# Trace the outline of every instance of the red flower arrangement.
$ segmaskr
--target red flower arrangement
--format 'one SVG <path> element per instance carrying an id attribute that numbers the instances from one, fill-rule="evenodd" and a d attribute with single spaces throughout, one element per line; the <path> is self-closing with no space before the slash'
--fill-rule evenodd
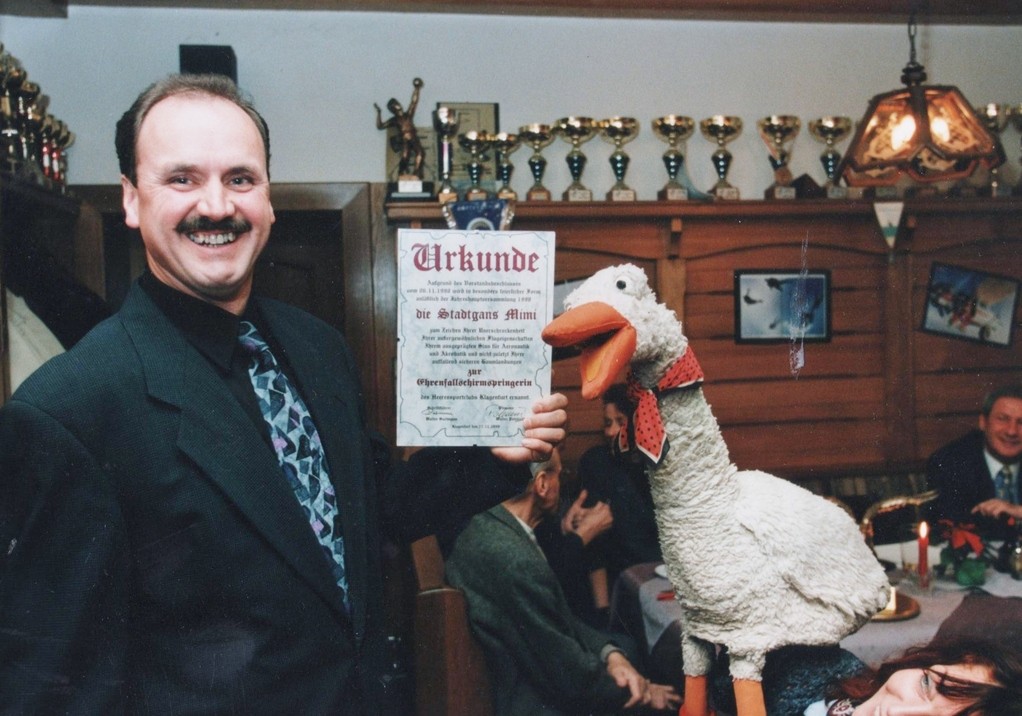
<path id="1" fill-rule="evenodd" d="M 996 551 L 984 542 L 976 531 L 976 525 L 969 523 L 954 523 L 950 520 L 943 519 L 938 522 L 943 537 L 948 543 L 940 552 L 940 562 L 936 569 L 941 575 L 950 570 L 958 583 L 964 586 L 979 586 L 985 583 L 985 573 L 988 565 L 993 564 L 997 557 Z"/>

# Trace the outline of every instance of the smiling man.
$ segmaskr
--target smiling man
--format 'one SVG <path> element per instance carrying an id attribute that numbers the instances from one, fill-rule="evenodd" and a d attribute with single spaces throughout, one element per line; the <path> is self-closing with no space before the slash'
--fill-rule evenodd
<path id="1" fill-rule="evenodd" d="M 358 379 L 344 337 L 314 317 L 285 304 L 252 295 L 253 268 L 274 223 L 269 184 L 269 134 L 263 119 L 228 79 L 214 76 L 173 76 L 146 89 L 118 124 L 116 137 L 126 223 L 141 230 L 148 266 L 115 315 L 26 380 L 0 412 L 0 713 L 146 714 L 378 714 L 385 639 L 380 561 L 381 532 L 410 539 L 458 520 L 451 490 L 465 518 L 502 500 L 529 476 L 514 463 L 545 458 L 564 437 L 564 396 L 549 396 L 525 420 L 525 438 L 518 448 L 419 451 L 409 463 L 388 466 L 388 450 L 367 431 Z M 394 499 L 376 499 L 381 484 Z"/>
<path id="2" fill-rule="evenodd" d="M 949 519 L 955 522 L 977 522 L 981 530 L 994 537 L 1006 537 L 1009 531 L 1005 523 L 1009 516 L 1022 521 L 1022 507 L 1019 503 L 1020 460 L 1022 456 L 1022 385 L 1007 385 L 993 391 L 985 398 L 979 418 L 978 428 L 939 449 L 929 459 L 926 472 L 929 487 L 939 489 L 941 494 L 931 505 L 930 516 L 932 520 Z"/>

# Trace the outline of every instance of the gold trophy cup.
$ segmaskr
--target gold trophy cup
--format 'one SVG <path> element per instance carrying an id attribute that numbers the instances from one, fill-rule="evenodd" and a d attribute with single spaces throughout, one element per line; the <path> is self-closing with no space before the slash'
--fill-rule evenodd
<path id="1" fill-rule="evenodd" d="M 1003 158 L 1004 151 L 999 138 L 1009 121 L 1008 111 L 1005 105 L 994 103 L 989 103 L 974 109 L 983 121 L 986 127 L 997 142 L 998 150 Z M 987 184 L 979 191 L 983 195 L 997 198 L 1011 196 L 1012 188 L 1001 180 L 998 165 L 990 168 Z"/>
<path id="2" fill-rule="evenodd" d="M 521 142 L 520 137 L 514 133 L 500 132 L 492 136 L 492 144 L 497 156 L 497 174 L 501 183 L 497 191 L 497 198 L 517 201 L 517 193 L 510 187 L 510 183 L 514 168 L 510 160 L 510 155 L 517 150 Z"/>
<path id="3" fill-rule="evenodd" d="M 485 131 L 473 131 L 463 133 L 458 136 L 460 146 L 470 152 L 471 157 L 467 167 L 471 184 L 466 190 L 464 197 L 466 201 L 480 200 L 489 198 L 489 193 L 481 184 L 483 165 L 481 157 L 493 145 L 493 136 Z"/>
<path id="4" fill-rule="evenodd" d="M 715 198 L 725 200 L 736 200 L 740 198 L 738 189 L 726 181 L 726 177 L 732 161 L 732 154 L 727 150 L 725 145 L 737 137 L 742 132 L 742 121 L 738 116 L 715 115 L 700 121 L 700 131 L 705 138 L 716 143 L 717 147 L 711 157 L 719 180 L 710 191 Z"/>
<path id="5" fill-rule="evenodd" d="M 453 167 L 453 140 L 457 133 L 460 121 L 456 110 L 446 106 L 440 106 L 433 113 L 433 124 L 437 135 L 438 151 L 438 165 L 441 181 L 437 194 L 438 201 L 442 204 L 457 200 L 458 195 L 451 181 L 451 175 Z"/>
<path id="6" fill-rule="evenodd" d="M 760 136 L 768 147 L 770 164 L 773 169 L 775 181 L 764 193 L 766 199 L 796 199 L 796 191 L 792 185 L 793 177 L 788 165 L 790 158 L 789 144 L 794 141 L 800 130 L 801 124 L 799 117 L 788 115 L 772 115 L 760 119 L 757 124 Z"/>
<path id="7" fill-rule="evenodd" d="M 1017 104 L 1008 108 L 1008 114 L 1009 120 L 1017 132 L 1022 133 L 1022 104 Z M 1020 176 L 1019 182 L 1014 191 L 1016 195 L 1022 194 L 1022 176 Z M 1020 141 L 1022 141 L 1022 137 L 1020 137 Z"/>
<path id="8" fill-rule="evenodd" d="M 526 198 L 530 201 L 551 201 L 551 192 L 541 183 L 548 163 L 541 151 L 555 139 L 551 127 L 545 124 L 535 123 L 520 127 L 518 134 L 521 141 L 532 147 L 533 153 L 529 159 L 528 163 L 534 182 L 531 188 L 527 191 Z"/>
<path id="9" fill-rule="evenodd" d="M 571 116 L 557 120 L 554 124 L 553 129 L 554 133 L 570 143 L 572 147 L 565 159 L 573 181 L 563 193 L 563 199 L 569 201 L 592 201 L 592 192 L 581 183 L 581 179 L 588 157 L 580 150 L 580 145 L 593 138 L 598 130 L 597 124 L 590 118 L 586 117 Z"/>
<path id="10" fill-rule="evenodd" d="M 600 135 L 603 139 L 613 144 L 615 148 L 609 159 L 616 181 L 614 185 L 605 197 L 610 201 L 636 201 L 636 192 L 625 184 L 624 179 L 630 159 L 628 155 L 622 149 L 623 145 L 632 140 L 639 134 L 640 126 L 636 119 L 629 117 L 620 117 L 616 116 L 598 123 Z"/>
<path id="11" fill-rule="evenodd" d="M 812 137 L 826 145 L 820 156 L 820 161 L 824 169 L 827 179 L 825 187 L 827 197 L 833 199 L 843 199 L 848 197 L 847 187 L 838 186 L 837 168 L 840 163 L 841 155 L 834 146 L 844 140 L 850 133 L 853 127 L 853 122 L 848 116 L 826 116 L 809 121 L 807 126 Z"/>
<path id="12" fill-rule="evenodd" d="M 694 120 L 690 117 L 670 114 L 653 120 L 652 127 L 657 136 L 668 143 L 669 147 L 663 154 L 663 162 L 668 175 L 668 180 L 664 187 L 656 194 L 659 200 L 685 200 L 689 198 L 687 189 L 678 182 L 677 178 L 683 166 L 685 157 L 679 146 L 691 136 L 695 127 Z"/>

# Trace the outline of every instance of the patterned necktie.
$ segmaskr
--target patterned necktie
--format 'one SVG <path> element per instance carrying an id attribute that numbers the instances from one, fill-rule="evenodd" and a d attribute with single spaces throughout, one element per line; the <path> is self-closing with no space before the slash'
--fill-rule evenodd
<path id="1" fill-rule="evenodd" d="M 1013 503 L 1017 503 L 1015 492 L 1014 482 L 1012 470 L 1008 465 L 1004 465 L 995 477 L 995 489 L 997 498 Z"/>
<path id="2" fill-rule="evenodd" d="M 239 340 L 242 347 L 250 356 L 249 374 L 263 415 L 270 429 L 272 441 L 281 467 L 331 565 L 335 581 L 342 590 L 345 606 L 350 609 L 344 554 L 344 538 L 335 527 L 338 522 L 337 502 L 320 439 L 307 407 L 279 365 L 266 343 L 253 324 L 242 320 L 239 326 Z"/>

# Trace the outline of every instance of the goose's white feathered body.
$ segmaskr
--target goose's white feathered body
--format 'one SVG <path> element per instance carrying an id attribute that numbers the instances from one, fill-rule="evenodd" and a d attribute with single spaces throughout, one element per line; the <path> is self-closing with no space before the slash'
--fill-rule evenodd
<path id="1" fill-rule="evenodd" d="M 659 465 L 648 469 L 664 560 L 682 610 L 683 652 L 686 674 L 699 675 L 709 672 L 715 643 L 728 646 L 733 677 L 758 680 L 767 652 L 788 644 L 832 644 L 856 630 L 887 603 L 890 587 L 884 571 L 864 541 L 854 521 L 837 506 L 792 483 L 760 471 L 741 471 L 732 463 L 716 420 L 699 386 L 663 392 L 658 406 L 670 447 Z M 634 348 L 630 361 L 633 375 L 643 387 L 654 387 L 672 363 L 689 349 L 676 316 L 651 293 L 642 269 L 627 264 L 598 271 L 564 301 L 569 310 L 591 303 L 607 304 L 634 329 Z M 597 368 L 585 366 L 612 353 L 599 347 L 583 357 L 583 395 Z M 548 341 L 556 344 L 556 319 L 543 334 Z M 618 329 L 610 325 L 601 335 Z"/>

